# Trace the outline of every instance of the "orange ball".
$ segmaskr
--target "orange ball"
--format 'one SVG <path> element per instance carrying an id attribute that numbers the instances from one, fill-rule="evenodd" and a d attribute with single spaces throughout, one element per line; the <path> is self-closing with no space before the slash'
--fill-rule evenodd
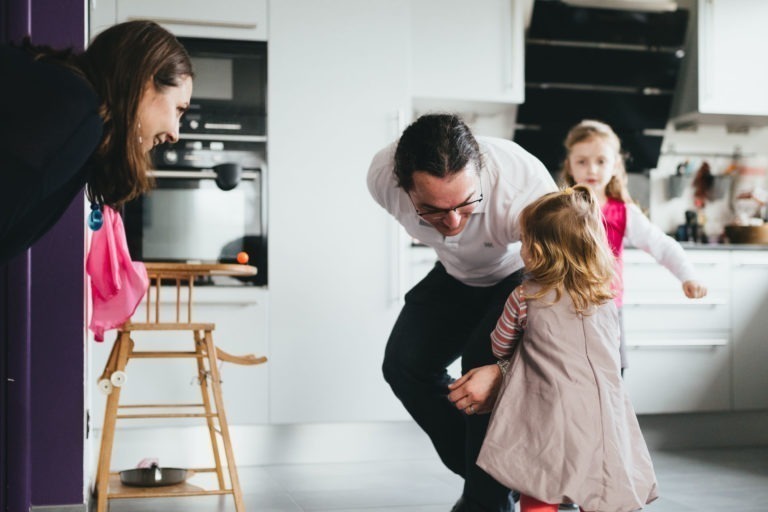
<path id="1" fill-rule="evenodd" d="M 247 264 L 249 260 L 249 256 L 247 252 L 242 251 L 237 254 L 236 259 L 238 263 L 243 264 Z"/>

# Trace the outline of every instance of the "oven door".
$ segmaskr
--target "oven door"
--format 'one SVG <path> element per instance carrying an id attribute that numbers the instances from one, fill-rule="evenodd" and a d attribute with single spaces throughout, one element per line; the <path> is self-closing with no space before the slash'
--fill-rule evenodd
<path id="1" fill-rule="evenodd" d="M 240 279 L 241 282 L 262 286 L 267 285 L 267 247 L 265 190 L 262 170 L 243 170 L 241 182 L 233 189 L 224 191 L 217 186 L 215 172 L 208 170 L 161 170 L 153 172 L 156 182 L 155 188 L 135 201 L 126 204 L 124 212 L 127 241 L 133 258 L 142 261 L 165 261 L 217 263 L 235 263 L 239 252 L 247 252 L 250 263 L 258 268 L 256 276 Z M 209 284 L 238 284 L 233 278 L 216 278 Z"/>

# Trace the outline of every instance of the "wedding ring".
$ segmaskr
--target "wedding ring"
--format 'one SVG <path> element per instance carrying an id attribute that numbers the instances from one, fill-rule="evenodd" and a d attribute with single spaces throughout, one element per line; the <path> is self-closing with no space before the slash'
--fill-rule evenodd
<path id="1" fill-rule="evenodd" d="M 472 414 L 474 414 L 475 411 L 474 410 L 473 404 L 470 404 L 468 408 L 469 412 Z"/>

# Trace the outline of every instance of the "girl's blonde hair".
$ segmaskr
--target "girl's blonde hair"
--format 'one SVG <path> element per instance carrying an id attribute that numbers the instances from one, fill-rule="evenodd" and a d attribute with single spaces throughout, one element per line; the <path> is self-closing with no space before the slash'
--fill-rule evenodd
<path id="1" fill-rule="evenodd" d="M 569 162 L 569 157 L 574 145 L 596 138 L 601 138 L 606 141 L 616 150 L 617 158 L 616 173 L 606 186 L 606 196 L 627 203 L 632 202 L 627 186 L 627 175 L 625 165 L 625 156 L 622 152 L 620 139 L 614 131 L 608 124 L 594 120 L 584 120 L 570 129 L 563 144 L 566 150 L 566 156 L 563 162 L 561 172 L 561 181 L 566 186 L 576 185 Z"/>
<path id="2" fill-rule="evenodd" d="M 614 296 L 611 286 L 614 275 L 614 257 L 608 245 L 598 200 L 587 186 L 576 185 L 560 191 L 547 194 L 527 206 L 521 213 L 520 221 L 523 249 L 527 254 L 526 268 L 529 278 L 541 286 L 541 290 L 527 297 L 535 299 L 542 297 L 552 290 L 556 292 L 556 301 L 560 300 L 564 290 L 568 292 L 578 312 L 585 312 L 593 305 L 604 303 Z"/>

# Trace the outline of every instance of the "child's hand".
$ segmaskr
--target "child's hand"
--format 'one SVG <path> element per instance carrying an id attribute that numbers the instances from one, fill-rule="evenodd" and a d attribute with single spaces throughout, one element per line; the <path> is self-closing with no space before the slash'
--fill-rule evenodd
<path id="1" fill-rule="evenodd" d="M 707 288 L 699 282 L 692 280 L 683 282 L 683 286 L 682 284 L 684 293 L 688 298 L 693 299 L 702 298 L 707 295 Z"/>

